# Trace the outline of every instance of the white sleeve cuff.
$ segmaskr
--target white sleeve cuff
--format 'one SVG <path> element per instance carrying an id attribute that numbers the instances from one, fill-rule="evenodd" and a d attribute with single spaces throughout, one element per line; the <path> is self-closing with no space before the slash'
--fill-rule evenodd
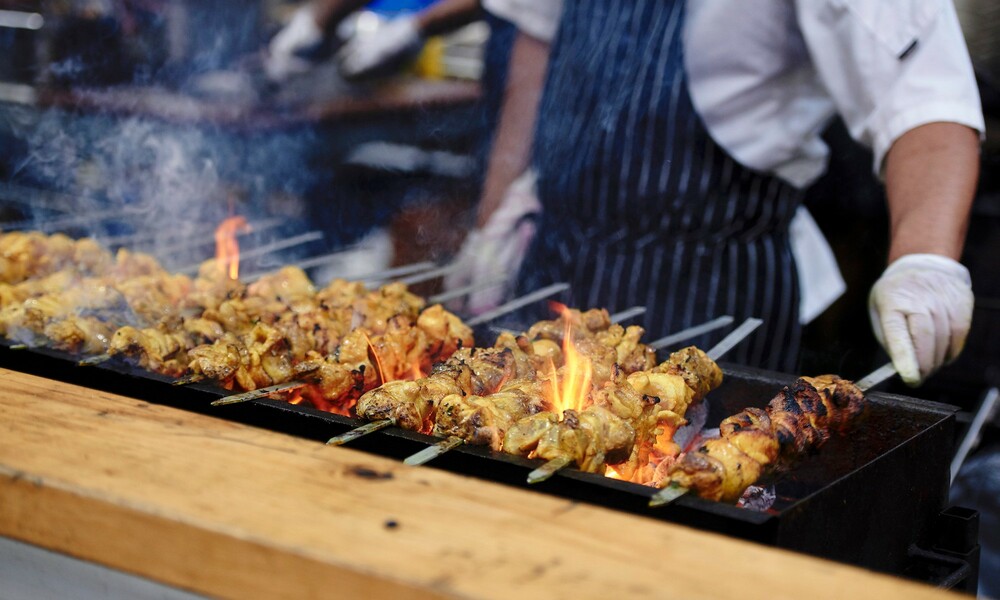
<path id="1" fill-rule="evenodd" d="M 881 179 L 884 174 L 884 158 L 897 139 L 907 132 L 920 126 L 937 122 L 955 123 L 969 127 L 979 132 L 981 139 L 984 138 L 985 126 L 983 115 L 981 111 L 967 103 L 963 104 L 952 102 L 933 102 L 914 106 L 896 113 L 881 123 L 876 123 L 874 127 L 873 144 L 874 159 L 873 168 L 875 174 Z"/>

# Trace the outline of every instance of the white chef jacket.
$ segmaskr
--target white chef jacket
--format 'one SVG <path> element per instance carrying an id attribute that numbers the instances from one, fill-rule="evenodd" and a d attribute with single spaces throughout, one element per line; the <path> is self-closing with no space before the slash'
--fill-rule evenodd
<path id="1" fill-rule="evenodd" d="M 975 78 L 951 0 L 692 0 L 688 2 L 684 46 L 691 99 L 713 139 L 743 165 L 778 176 L 798 187 L 805 187 L 825 172 L 829 151 L 819 136 L 835 113 L 840 113 L 853 137 L 873 149 L 875 174 L 880 174 L 884 156 L 898 136 L 920 125 L 939 121 L 960 123 L 982 132 L 985 128 Z M 563 0 L 483 0 L 486 9 L 513 22 L 525 33 L 546 41 L 555 37 Z"/>

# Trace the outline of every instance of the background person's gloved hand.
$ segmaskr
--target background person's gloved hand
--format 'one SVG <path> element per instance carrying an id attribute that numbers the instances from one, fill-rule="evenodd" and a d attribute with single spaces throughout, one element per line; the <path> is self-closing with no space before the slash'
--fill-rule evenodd
<path id="1" fill-rule="evenodd" d="M 457 269 L 445 277 L 444 285 L 446 290 L 454 290 L 471 285 L 484 284 L 491 281 L 504 280 L 504 282 L 469 294 L 464 303 L 459 300 L 456 304 L 471 314 L 479 314 L 498 306 L 508 294 L 535 233 L 536 225 L 527 216 L 541 211 L 535 188 L 536 175 L 530 169 L 511 184 L 496 210 L 483 228 L 470 231 L 455 260 Z"/>
<path id="2" fill-rule="evenodd" d="M 869 310 L 875 335 L 890 356 L 903 381 L 912 386 L 918 385 L 937 369 L 956 358 L 962 350 L 970 328 L 974 301 L 969 272 L 963 265 L 947 257 L 931 254 L 912 254 L 901 257 L 888 266 L 872 289 L 869 298 Z"/>
<path id="3" fill-rule="evenodd" d="M 397 60 L 408 56 L 419 49 L 423 42 L 423 38 L 414 17 L 399 17 L 385 23 L 375 31 L 369 34 L 355 34 L 338 54 L 339 67 L 342 74 L 348 78 L 365 76 Z"/>
<path id="4" fill-rule="evenodd" d="M 311 4 L 306 4 L 297 10 L 288 24 L 273 37 L 268 47 L 268 54 L 264 62 L 264 69 L 268 77 L 274 82 L 283 82 L 292 76 L 309 71 L 313 66 L 313 62 L 302 55 L 315 49 L 324 41 L 324 32 L 317 24 Z"/>

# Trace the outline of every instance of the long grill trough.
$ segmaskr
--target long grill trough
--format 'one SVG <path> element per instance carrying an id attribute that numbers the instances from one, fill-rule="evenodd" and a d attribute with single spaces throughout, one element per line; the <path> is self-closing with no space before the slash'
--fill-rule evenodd
<path id="1" fill-rule="evenodd" d="M 834 436 L 816 453 L 803 459 L 786 472 L 761 483 L 765 487 L 773 486 L 774 500 L 764 511 L 715 502 L 688 495 L 663 508 L 648 507 L 654 488 L 566 468 L 544 483 L 528 487 L 525 476 L 543 462 L 491 451 L 486 447 L 464 445 L 432 462 L 433 467 L 627 512 L 649 518 L 660 519 L 951 587 L 974 586 L 976 564 L 975 515 L 946 510 L 948 485 L 948 452 L 954 432 L 955 407 L 870 391 L 870 408 L 864 420 L 844 436 Z M 282 401 L 265 398 L 214 409 L 209 404 L 229 393 L 204 382 L 178 388 L 165 377 L 112 362 L 89 368 L 77 367 L 77 357 L 47 349 L 13 349 L 5 343 L 0 351 L 0 364 L 8 368 L 211 415 L 321 442 L 362 425 L 364 421 Z M 707 426 L 717 425 L 723 418 L 750 406 L 763 407 L 776 392 L 793 381 L 793 376 L 723 364 L 726 379 L 710 396 Z M 400 460 L 440 440 L 420 433 L 390 427 L 354 441 L 350 447 Z M 942 547 L 944 538 L 967 540 L 958 547 Z"/>

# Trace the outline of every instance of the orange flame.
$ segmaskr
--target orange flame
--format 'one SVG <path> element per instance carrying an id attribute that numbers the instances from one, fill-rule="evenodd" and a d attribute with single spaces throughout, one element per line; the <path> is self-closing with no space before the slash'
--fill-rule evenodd
<path id="1" fill-rule="evenodd" d="M 363 332 L 363 335 L 368 345 L 368 353 L 374 365 L 378 377 L 378 381 L 383 383 L 389 380 L 385 376 L 385 371 L 384 371 L 381 363 L 381 359 L 376 349 L 368 335 Z"/>
<path id="2" fill-rule="evenodd" d="M 241 216 L 233 216 L 224 220 L 215 231 L 216 253 L 216 262 L 220 269 L 227 273 L 230 279 L 234 280 L 238 279 L 239 271 L 239 247 L 236 234 L 249 230 L 249 226 L 245 218 Z"/>
<path id="3" fill-rule="evenodd" d="M 418 380 L 426 377 L 422 369 L 419 361 L 414 361 L 411 365 L 411 374 L 412 380 Z"/>
<path id="4" fill-rule="evenodd" d="M 553 397 L 552 402 L 554 410 L 560 414 L 567 409 L 583 410 L 591 388 L 593 367 L 589 358 L 578 351 L 573 341 L 573 325 L 570 311 L 564 306 L 557 303 L 552 303 L 561 310 L 564 321 L 563 356 L 564 362 L 561 381 L 557 376 L 554 364 L 550 361 L 551 377 L 553 384 L 551 388 Z"/>

